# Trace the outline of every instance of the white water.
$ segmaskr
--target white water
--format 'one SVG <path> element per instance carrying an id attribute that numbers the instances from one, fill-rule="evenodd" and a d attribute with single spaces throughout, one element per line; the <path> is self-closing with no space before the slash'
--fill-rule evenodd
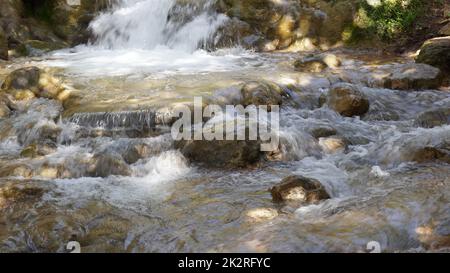
<path id="1" fill-rule="evenodd" d="M 211 7 L 216 0 L 208 0 L 194 1 L 188 4 L 177 4 L 177 0 L 119 0 L 111 9 L 97 17 L 90 26 L 95 38 L 88 46 L 79 46 L 73 49 L 59 51 L 53 54 L 52 58 L 46 65 L 67 68 L 71 73 L 93 76 L 119 76 L 139 73 L 148 74 L 183 74 L 224 71 L 239 69 L 245 64 L 238 61 L 243 57 L 250 57 L 248 53 L 243 50 L 226 50 L 213 53 L 209 53 L 205 49 L 215 44 L 217 29 L 229 20 L 227 16 L 212 11 Z"/>

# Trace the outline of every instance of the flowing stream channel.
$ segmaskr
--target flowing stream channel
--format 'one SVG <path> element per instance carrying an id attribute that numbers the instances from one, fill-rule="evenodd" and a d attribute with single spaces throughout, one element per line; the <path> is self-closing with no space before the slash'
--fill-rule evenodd
<path id="1" fill-rule="evenodd" d="M 196 1 L 192 4 L 180 4 L 173 0 L 121 0 L 96 18 L 90 26 L 96 38 L 89 44 L 53 52 L 41 57 L 17 61 L 10 68 L 26 63 L 51 69 L 80 94 L 81 102 L 61 110 L 61 105 L 51 100 L 37 99 L 9 119 L 0 120 L 0 173 L 1 191 L 20 189 L 23 200 L 10 204 L 7 198 L 0 197 L 0 252 L 41 251 L 65 251 L 67 241 L 79 240 L 83 252 L 324 252 L 366 252 L 367 242 L 378 241 L 384 251 L 426 251 L 430 241 L 450 235 L 450 167 L 444 162 L 417 163 L 410 160 L 411 151 L 429 146 L 450 145 L 450 126 L 418 128 L 413 121 L 417 115 L 433 107 L 450 107 L 450 94 L 437 90 L 410 92 L 383 89 L 370 84 L 369 78 L 376 66 L 388 69 L 399 60 L 373 61 L 369 53 L 337 49 L 334 53 L 343 59 L 342 67 L 331 72 L 301 73 L 293 70 L 291 64 L 301 53 L 258 53 L 241 48 L 238 44 L 231 48 L 213 50 L 217 30 L 229 19 L 211 8 L 213 0 Z M 244 81 L 270 80 L 284 86 L 290 100 L 281 107 L 279 160 L 265 161 L 257 167 L 242 169 L 211 169 L 188 161 L 175 147 L 168 126 L 153 124 L 154 116 L 170 105 L 192 101 L 195 96 L 218 98 L 232 96 Z M 323 184 L 332 198 L 314 206 L 286 207 L 273 203 L 268 189 L 285 177 L 294 174 L 315 178 Z M 360 85 L 372 108 L 364 117 L 343 117 L 332 110 L 318 105 L 320 95 L 341 79 Z M 97 177 L 88 176 L 91 162 L 98 154 L 119 155 L 127 161 L 122 174 Z M 55 153 L 35 158 L 20 157 L 21 150 L 41 135 L 43 127 L 57 130 Z M 350 143 L 346 149 L 332 151 L 309 133 L 318 127 L 333 128 Z M 103 160 L 105 165 L 113 164 L 114 160 Z M 109 166 L 95 166 L 101 171 Z"/>

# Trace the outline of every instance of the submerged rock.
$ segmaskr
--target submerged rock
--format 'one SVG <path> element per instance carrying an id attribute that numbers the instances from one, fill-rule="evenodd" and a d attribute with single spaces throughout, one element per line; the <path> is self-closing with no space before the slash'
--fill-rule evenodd
<path id="1" fill-rule="evenodd" d="M 285 178 L 279 183 L 270 189 L 271 194 L 274 202 L 289 202 L 293 201 L 296 202 L 309 204 L 316 203 L 322 200 L 329 199 L 331 198 L 327 192 L 322 184 L 318 180 L 301 176 L 294 175 Z"/>
<path id="2" fill-rule="evenodd" d="M 8 185 L 0 187 L 0 209 L 5 208 L 17 202 L 21 202 L 28 201 L 35 199 L 40 199 L 45 192 L 44 189 L 33 186 L 27 186 L 29 185 L 23 186 Z"/>
<path id="3" fill-rule="evenodd" d="M 310 131 L 309 131 L 312 136 L 317 139 L 327 137 L 329 137 L 337 134 L 337 130 L 334 128 L 330 126 L 322 126 L 311 129 Z"/>
<path id="4" fill-rule="evenodd" d="M 339 83 L 332 86 L 331 89 L 326 96 L 321 98 L 321 104 L 326 103 L 329 107 L 337 112 L 343 116 L 349 117 L 356 116 L 361 116 L 368 112 L 369 108 L 369 101 L 365 94 L 356 86 L 351 84 L 343 83 Z"/>
<path id="5" fill-rule="evenodd" d="M 242 87 L 241 92 L 243 100 L 243 106 L 253 105 L 257 106 L 264 105 L 268 106 L 275 105 L 281 105 L 282 101 L 282 97 L 283 91 L 281 87 L 274 83 L 266 82 L 257 82 L 253 81 L 247 83 Z"/>
<path id="6" fill-rule="evenodd" d="M 439 149 L 434 147 L 425 147 L 415 151 L 412 155 L 412 161 L 418 162 L 419 163 L 423 163 L 437 161 L 441 161 L 450 164 L 450 152 L 443 149 Z"/>
<path id="7" fill-rule="evenodd" d="M 435 109 L 423 112 L 416 119 L 414 123 L 415 126 L 420 127 L 427 128 L 431 128 L 450 124 L 450 108 L 438 108 L 440 109 Z"/>
<path id="8" fill-rule="evenodd" d="M 228 168 L 243 168 L 258 162 L 260 159 L 261 154 L 259 141 L 253 141 L 245 140 L 241 141 L 235 140 L 215 140 L 211 141 L 203 140 L 196 141 L 190 140 L 192 141 L 180 141 L 176 143 L 176 147 L 180 149 L 182 154 L 188 159 L 193 162 L 200 163 L 208 167 L 219 168 L 223 167 Z"/>
<path id="9" fill-rule="evenodd" d="M 272 208 L 255 208 L 257 209 L 252 209 L 246 212 L 246 215 L 249 220 L 252 221 L 256 222 L 269 221 L 277 217 L 278 215 L 278 211 Z"/>
<path id="10" fill-rule="evenodd" d="M 450 72 L 450 36 L 446 36 L 448 37 L 443 37 L 431 39 L 425 42 L 421 48 L 418 57 L 416 58 L 416 62 L 421 63 L 427 64 L 438 68 L 446 72 Z"/>

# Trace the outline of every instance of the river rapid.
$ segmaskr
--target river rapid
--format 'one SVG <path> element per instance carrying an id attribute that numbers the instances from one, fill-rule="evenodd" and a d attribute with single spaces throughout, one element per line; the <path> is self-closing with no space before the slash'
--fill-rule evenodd
<path id="1" fill-rule="evenodd" d="M 97 39 L 90 44 L 57 51 L 38 57 L 17 59 L 2 67 L 1 78 L 16 68 L 29 65 L 50 69 L 81 97 L 81 103 L 62 107 L 60 103 L 42 98 L 21 104 L 13 115 L 0 121 L 0 252 L 65 252 L 67 241 L 79 241 L 83 252 L 366 252 L 367 242 L 376 241 L 386 252 L 448 251 L 450 228 L 450 165 L 441 161 L 415 162 L 412 153 L 426 147 L 450 147 L 450 125 L 427 128 L 419 128 L 414 120 L 420 113 L 435 108 L 450 107 L 450 92 L 440 90 L 402 91 L 382 88 L 376 84 L 377 72 L 413 61 L 408 58 L 385 58 L 372 52 L 337 49 L 331 52 L 342 59 L 342 67 L 317 73 L 297 72 L 291 65 L 302 53 L 259 53 L 239 47 L 211 50 L 207 47 L 216 31 L 229 18 L 210 10 L 211 1 L 203 1 L 197 6 L 179 7 L 178 12 L 185 15 L 183 20 L 170 19 L 169 14 L 177 5 L 175 0 L 122 0 L 90 24 Z M 280 153 L 277 160 L 265 160 L 256 166 L 243 169 L 212 169 L 189 161 L 174 146 L 169 127 L 162 124 L 150 130 L 146 126 L 146 112 L 159 111 L 172 104 L 192 102 L 194 97 L 222 98 L 235 94 L 238 86 L 245 81 L 272 81 L 284 87 L 289 97 L 280 109 Z M 318 179 L 332 197 L 318 204 L 296 207 L 274 204 L 268 189 L 287 176 L 296 174 Z M 341 80 L 358 85 L 370 101 L 370 111 L 362 117 L 344 117 L 325 106 L 319 107 L 319 97 Z M 119 155 L 126 160 L 126 173 L 100 177 L 88 176 L 90 160 L 100 154 Z M 57 128 L 56 146 L 52 154 L 31 158 L 21 156 L 22 149 L 37 138 L 42 127 Z M 342 149 L 330 148 L 310 134 L 314 129 L 331 127 L 349 143 Z M 136 158 L 136 147 L 145 147 L 145 153 Z M 105 112 L 109 113 L 110 122 L 105 122 Z"/>

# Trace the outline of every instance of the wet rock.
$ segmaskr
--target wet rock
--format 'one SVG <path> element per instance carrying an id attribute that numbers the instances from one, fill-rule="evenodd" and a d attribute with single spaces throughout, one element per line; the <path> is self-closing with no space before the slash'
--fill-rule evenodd
<path id="1" fill-rule="evenodd" d="M 5 102 L 0 100 L 0 119 L 4 118 L 8 118 L 10 116 L 11 112 L 11 110 Z"/>
<path id="2" fill-rule="evenodd" d="M 450 152 L 443 149 L 439 149 L 434 147 L 424 147 L 414 152 L 412 156 L 412 161 L 419 162 L 417 163 L 422 163 L 438 161 L 444 162 L 450 164 Z"/>
<path id="3" fill-rule="evenodd" d="M 435 109 L 423 112 L 416 119 L 414 123 L 415 126 L 420 127 L 427 128 L 431 128 L 450 124 L 450 108 L 438 108 L 440 109 Z"/>
<path id="4" fill-rule="evenodd" d="M 282 101 L 282 97 L 283 91 L 281 87 L 274 83 L 266 82 L 257 82 L 253 81 L 247 83 L 242 87 L 241 92 L 243 100 L 243 106 L 254 105 L 256 106 L 265 105 L 269 106 L 274 105 L 281 105 Z"/>
<path id="5" fill-rule="evenodd" d="M 439 32 L 440 35 L 446 36 L 450 36 L 450 22 L 448 22 L 444 27 L 443 26 Z"/>
<path id="6" fill-rule="evenodd" d="M 34 158 L 36 157 L 48 155 L 53 153 L 57 151 L 57 146 L 54 142 L 50 141 L 45 141 L 41 143 L 34 143 L 29 145 L 22 150 L 20 155 L 23 157 L 27 157 Z"/>
<path id="7" fill-rule="evenodd" d="M 260 160 L 261 153 L 260 148 L 260 142 L 256 141 L 242 140 L 244 141 L 233 140 L 235 141 L 227 140 L 216 140 L 210 141 L 204 140 L 196 141 L 190 140 L 192 141 L 180 141 L 175 144 L 176 148 L 180 149 L 181 153 L 188 159 L 193 162 L 200 163 L 208 167 L 219 168 L 223 167 L 228 168 L 243 168 L 256 163 Z"/>
<path id="8" fill-rule="evenodd" d="M 326 103 L 329 107 L 337 112 L 343 116 L 349 117 L 356 116 L 361 116 L 368 112 L 369 108 L 369 101 L 365 94 L 356 86 L 351 84 L 343 83 L 339 83 L 332 86 L 331 89 L 325 97 L 322 97 L 320 102 L 321 104 Z"/>
<path id="9" fill-rule="evenodd" d="M 317 127 L 310 130 L 310 134 L 315 138 L 317 139 L 325 137 L 329 137 L 337 134 L 337 130 L 334 128 L 330 126 L 319 126 L 321 127 Z"/>
<path id="10" fill-rule="evenodd" d="M 402 90 L 412 90 L 435 89 L 441 85 L 442 81 L 441 71 L 439 69 L 426 64 L 417 64 L 411 63 L 409 64 L 405 64 L 399 65 L 394 68 L 394 72 L 387 76 L 384 83 L 384 87 L 389 89 Z"/>
<path id="11" fill-rule="evenodd" d="M 430 65 L 438 68 L 445 72 L 450 72 L 450 36 L 446 36 L 448 37 L 443 37 L 431 39 L 425 42 L 421 48 L 420 53 L 416 59 L 416 63 L 422 63 Z"/>
<path id="12" fill-rule="evenodd" d="M 347 150 L 349 143 L 345 138 L 338 136 L 333 136 L 331 137 L 323 137 L 319 139 L 319 146 L 322 148 L 324 152 L 331 154 L 339 152 L 342 152 Z"/>
<path id="13" fill-rule="evenodd" d="M 122 157 L 118 154 L 100 153 L 93 156 L 92 161 L 88 169 L 89 176 L 98 177 L 107 177 L 113 175 L 128 176 L 131 174 L 131 170 L 129 166 L 125 162 Z"/>
<path id="14" fill-rule="evenodd" d="M 8 44 L 6 36 L 5 37 L 4 32 L 0 25 L 0 59 L 4 60 L 8 60 Z"/>
<path id="15" fill-rule="evenodd" d="M 247 211 L 246 215 L 249 220 L 257 222 L 268 221 L 272 220 L 278 216 L 278 212 L 276 209 L 270 208 L 255 208 L 257 209 L 252 209 L 248 211 Z"/>
<path id="16" fill-rule="evenodd" d="M 13 99 L 17 101 L 28 101 L 33 99 L 37 97 L 36 96 L 32 91 L 28 90 L 11 90 L 7 92 L 11 95 L 12 95 Z"/>
<path id="17" fill-rule="evenodd" d="M 341 66 L 341 61 L 336 55 L 332 54 L 320 54 L 318 55 L 310 55 L 296 61 L 295 60 L 294 66 L 296 70 L 303 72 L 308 72 L 317 73 L 321 72 L 327 68 L 331 68 L 334 69 Z"/>
<path id="18" fill-rule="evenodd" d="M 45 164 L 42 166 L 37 170 L 35 175 L 45 179 L 55 179 L 60 177 L 60 171 L 57 166 L 47 165 L 49 164 Z"/>
<path id="19" fill-rule="evenodd" d="M 2 89 L 9 92 L 13 92 L 19 90 L 27 90 L 32 92 L 36 97 L 40 97 L 52 99 L 56 99 L 59 93 L 63 91 L 64 89 L 58 79 L 55 78 L 49 74 L 42 70 L 36 67 L 28 67 L 26 68 L 22 68 L 14 71 L 9 74 L 2 85 Z"/>
<path id="20" fill-rule="evenodd" d="M 122 155 L 126 163 L 131 164 L 135 163 L 136 162 L 141 159 L 148 157 L 151 153 L 151 147 L 148 145 L 144 143 L 136 143 L 129 145 L 125 151 Z"/>
<path id="21" fill-rule="evenodd" d="M 22 145 L 29 145 L 35 143 L 46 143 L 51 142 L 56 143 L 59 136 L 61 134 L 62 128 L 58 126 L 53 122 L 49 122 L 44 124 L 35 124 L 31 123 L 27 126 L 17 131 L 18 142 Z"/>
<path id="22" fill-rule="evenodd" d="M 33 186 L 27 186 L 29 185 L 23 186 L 7 185 L 0 188 L 0 209 L 5 208 L 17 202 L 28 201 L 34 199 L 40 199 L 46 191 L 44 189 Z"/>
<path id="23" fill-rule="evenodd" d="M 309 204 L 316 203 L 322 200 L 329 199 L 331 198 L 323 186 L 318 180 L 301 176 L 294 175 L 285 178 L 279 183 L 270 189 L 271 194 L 274 202 L 297 202 L 305 204 Z"/>
<path id="24" fill-rule="evenodd" d="M 0 167 L 0 177 L 16 177 L 31 178 L 33 174 L 33 168 L 25 164 L 10 164 L 12 165 L 7 165 Z"/>

